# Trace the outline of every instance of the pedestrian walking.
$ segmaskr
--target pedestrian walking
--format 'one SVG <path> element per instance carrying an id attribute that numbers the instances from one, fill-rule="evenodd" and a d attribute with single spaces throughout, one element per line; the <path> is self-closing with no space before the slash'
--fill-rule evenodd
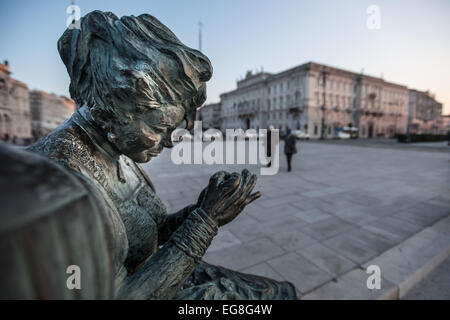
<path id="1" fill-rule="evenodd" d="M 291 162 L 293 154 L 297 153 L 296 142 L 296 138 L 292 131 L 293 130 L 288 129 L 287 132 L 285 139 L 284 153 L 285 153 L 287 160 L 288 168 L 288 172 L 292 171 Z"/>
<path id="2" fill-rule="evenodd" d="M 266 144 L 266 154 L 269 159 L 271 159 L 272 153 L 272 143 L 271 139 L 272 135 L 272 130 L 275 128 L 271 125 L 268 130 L 267 132 L 267 136 L 265 144 Z M 270 160 L 267 165 L 267 167 L 270 167 L 271 165 L 271 160 Z"/>

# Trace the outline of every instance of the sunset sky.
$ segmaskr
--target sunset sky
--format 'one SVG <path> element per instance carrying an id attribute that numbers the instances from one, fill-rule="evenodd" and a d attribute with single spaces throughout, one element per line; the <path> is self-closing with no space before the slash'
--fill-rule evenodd
<path id="1" fill-rule="evenodd" d="M 244 75 L 247 70 L 263 69 L 269 72 L 278 72 L 306 62 L 312 61 L 358 72 L 364 69 L 364 73 L 375 76 L 383 75 L 385 80 L 406 85 L 410 88 L 430 91 L 436 94 L 436 99 L 444 104 L 445 114 L 450 112 L 450 0 L 417 1 L 411 0 L 368 1 L 362 0 L 316 1 L 290 0 L 271 1 L 267 0 L 194 0 L 190 1 L 174 0 L 130 0 L 126 1 L 104 0 L 75 0 L 76 4 L 80 6 L 82 15 L 96 9 L 111 11 L 119 16 L 146 13 L 152 14 L 165 24 L 188 46 L 198 48 L 198 20 L 203 22 L 203 52 L 211 59 L 214 69 L 213 79 L 208 83 L 208 102 L 218 101 L 221 93 L 235 89 L 236 79 Z M 16 0 L 0 2 L 0 60 L 9 60 L 13 77 L 28 84 L 30 88 L 68 95 L 69 78 L 56 49 L 56 42 L 66 28 L 66 9 L 71 1 L 57 0 L 38 1 Z M 377 5 L 381 11 L 381 27 L 378 31 L 367 28 L 366 22 L 368 18 L 366 10 L 369 5 Z"/>

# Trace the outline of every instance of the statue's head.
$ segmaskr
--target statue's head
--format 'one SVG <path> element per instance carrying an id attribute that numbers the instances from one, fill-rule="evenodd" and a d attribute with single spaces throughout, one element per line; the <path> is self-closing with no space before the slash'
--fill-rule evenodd
<path id="1" fill-rule="evenodd" d="M 81 29 L 67 29 L 58 42 L 58 50 L 71 78 L 70 89 L 71 96 L 79 106 L 87 105 L 94 121 L 105 133 L 108 139 L 112 143 L 124 154 L 138 162 L 146 162 L 159 153 L 163 147 L 171 147 L 171 132 L 178 127 L 192 128 L 197 109 L 206 99 L 206 83 L 212 76 L 212 67 L 208 58 L 200 52 L 183 45 L 170 30 L 151 15 L 125 16 L 120 19 L 110 12 L 94 11 L 81 18 Z"/>

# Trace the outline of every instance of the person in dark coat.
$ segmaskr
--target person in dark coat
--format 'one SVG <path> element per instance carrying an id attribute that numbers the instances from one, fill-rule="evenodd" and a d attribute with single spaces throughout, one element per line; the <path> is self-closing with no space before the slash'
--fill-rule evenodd
<path id="1" fill-rule="evenodd" d="M 293 154 L 297 153 L 296 142 L 296 138 L 292 132 L 292 130 L 288 129 L 285 137 L 285 141 L 284 152 L 286 155 L 288 167 L 288 172 L 290 172 L 292 168 L 291 167 L 291 162 Z"/>
<path id="2" fill-rule="evenodd" d="M 266 146 L 266 153 L 267 157 L 271 159 L 272 154 L 271 149 L 272 151 L 272 139 L 271 141 L 272 134 L 272 130 L 275 128 L 271 125 L 267 131 Z M 271 161 L 269 161 L 267 165 L 267 167 L 270 167 L 271 165 Z"/>

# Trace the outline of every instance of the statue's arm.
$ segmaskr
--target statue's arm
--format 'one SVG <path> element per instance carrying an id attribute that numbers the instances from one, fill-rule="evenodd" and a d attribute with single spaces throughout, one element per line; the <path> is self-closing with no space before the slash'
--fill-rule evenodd
<path id="1" fill-rule="evenodd" d="M 187 280 L 203 256 L 217 232 L 218 227 L 216 222 L 209 217 L 202 209 L 198 208 L 189 214 L 179 228 L 173 232 L 170 238 L 160 250 L 159 250 L 134 273 L 126 277 L 120 287 L 117 296 L 118 299 L 172 299 Z"/>
<path id="2" fill-rule="evenodd" d="M 163 220 L 159 225 L 158 230 L 158 245 L 162 245 L 168 241 L 171 236 L 183 223 L 190 213 L 194 211 L 198 206 L 194 204 L 195 205 L 190 205 L 182 209 L 175 213 L 171 214 L 165 216 Z"/>

